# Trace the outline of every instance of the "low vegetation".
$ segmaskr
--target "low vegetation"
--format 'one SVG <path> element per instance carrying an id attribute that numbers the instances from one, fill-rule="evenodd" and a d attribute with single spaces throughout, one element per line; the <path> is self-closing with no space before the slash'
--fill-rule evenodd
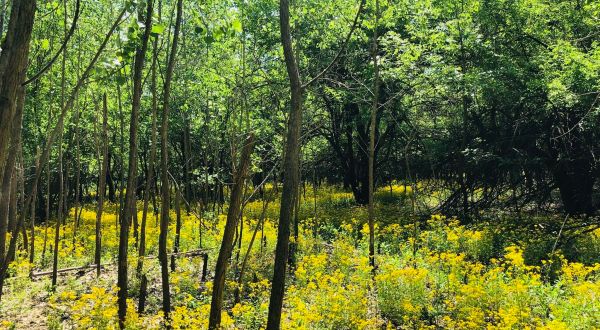
<path id="1" fill-rule="evenodd" d="M 365 209 L 352 206 L 350 194 L 331 187 L 318 187 L 317 197 L 302 198 L 301 205 L 297 261 L 291 268 L 281 327 L 288 329 L 377 329 L 383 326 L 390 328 L 510 329 L 521 328 L 552 329 L 592 329 L 600 326 L 600 253 L 600 228 L 576 238 L 588 251 L 571 260 L 566 258 L 561 248 L 566 237 L 555 236 L 558 248 L 542 248 L 531 233 L 508 231 L 499 224 L 464 226 L 456 219 L 435 215 L 423 221 L 412 221 L 407 207 L 410 193 L 405 187 L 397 185 L 377 192 L 377 251 L 375 277 L 368 261 L 368 229 Z M 114 206 L 108 204 L 101 222 L 105 232 L 103 254 L 105 264 L 101 277 L 95 278 L 93 268 L 61 273 L 57 292 L 49 294 L 50 276 L 30 276 L 48 267 L 50 254 L 42 254 L 45 234 L 52 238 L 52 227 L 36 226 L 37 266 L 33 270 L 25 255 L 12 264 L 0 310 L 5 328 L 24 328 L 31 322 L 39 327 L 112 329 L 118 327 L 116 287 L 114 277 L 118 241 Z M 276 197 L 267 204 L 265 225 L 260 227 L 251 249 L 245 277 L 241 285 L 235 279 L 267 201 L 257 198 L 245 204 L 241 245 L 238 241 L 227 280 L 222 325 L 226 329 L 257 329 L 266 323 L 273 252 L 276 235 L 274 220 L 279 206 Z M 202 256 L 177 258 L 177 267 L 170 277 L 173 305 L 171 325 L 175 329 L 208 328 L 212 281 L 202 281 Z M 181 251 L 204 250 L 209 256 L 209 270 L 213 268 L 225 221 L 224 214 L 206 212 L 203 217 L 183 213 L 182 219 Z M 94 245 L 95 212 L 85 207 L 81 215 L 81 227 L 72 245 L 72 226 L 66 225 L 61 229 L 60 269 L 91 264 L 89 251 Z M 160 309 L 160 286 L 156 280 L 151 281 L 146 313 L 137 314 L 136 289 L 140 285 L 134 267 L 130 267 L 132 295 L 128 302 L 127 329 L 159 329 L 164 323 Z M 149 258 L 143 270 L 151 280 L 159 278 L 159 264 L 156 259 L 158 229 L 156 217 L 150 216 L 147 229 Z M 238 286 L 242 293 L 239 302 L 235 303 L 234 292 Z M 130 250 L 135 251 L 135 240 L 131 237 Z M 174 237 L 172 233 L 167 243 L 172 246 Z M 131 256 L 130 265 L 136 265 L 136 258 Z"/>

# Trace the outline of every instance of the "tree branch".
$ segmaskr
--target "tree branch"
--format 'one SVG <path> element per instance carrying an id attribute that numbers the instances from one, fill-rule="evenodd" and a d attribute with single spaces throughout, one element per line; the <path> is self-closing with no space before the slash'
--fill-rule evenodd
<path id="1" fill-rule="evenodd" d="M 358 23 L 359 18 L 362 11 L 364 7 L 366 0 L 361 0 L 357 13 L 355 17 L 351 28 L 344 42 L 331 62 L 319 73 L 317 75 L 301 86 L 303 89 L 309 86 L 321 78 L 337 61 L 346 48 L 353 33 Z"/>
<path id="2" fill-rule="evenodd" d="M 47 70 L 51 68 L 51 67 L 61 54 L 66 47 L 76 28 L 77 22 L 80 15 L 80 0 L 77 0 L 75 12 L 73 21 L 69 31 L 67 35 L 60 48 L 48 63 L 37 73 L 32 77 L 21 84 L 23 87 L 33 82 L 41 77 Z"/>

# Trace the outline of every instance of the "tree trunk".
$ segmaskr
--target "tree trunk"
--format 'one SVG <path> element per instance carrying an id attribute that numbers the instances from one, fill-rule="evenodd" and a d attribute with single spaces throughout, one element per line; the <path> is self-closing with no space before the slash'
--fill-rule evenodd
<path id="1" fill-rule="evenodd" d="M 28 65 L 28 58 L 30 43 L 36 8 L 36 0 L 21 0 L 12 2 L 11 13 L 8 25 L 8 29 L 1 47 L 2 51 L 0 54 L 0 182 L 2 182 L 6 161 L 8 154 L 7 149 L 11 144 L 11 132 L 21 86 L 25 78 Z M 0 190 L 0 194 L 4 193 Z"/>
<path id="2" fill-rule="evenodd" d="M 215 269 L 210 315 L 209 318 L 209 329 L 220 329 L 221 315 L 224 288 L 227 269 L 232 253 L 233 247 L 233 237 L 239 221 L 241 217 L 241 208 L 244 186 L 250 165 L 252 152 L 254 144 L 254 135 L 250 134 L 246 140 L 242 152 L 237 172 L 235 174 L 234 183 L 232 187 L 230 202 L 227 218 L 220 249 Z"/>
<path id="3" fill-rule="evenodd" d="M 302 96 L 304 88 L 314 82 L 326 72 L 337 60 L 345 48 L 356 26 L 365 1 L 361 1 L 360 6 L 351 28 L 342 47 L 327 67 L 308 82 L 302 85 L 298 65 L 294 53 L 290 28 L 289 0 L 280 0 L 279 12 L 280 16 L 280 32 L 287 72 L 290 83 L 291 105 L 288 122 L 283 169 L 284 173 L 279 222 L 274 265 L 274 272 L 271 291 L 267 324 L 267 330 L 279 329 L 285 286 L 286 264 L 289 252 L 289 239 L 291 219 L 295 203 L 295 197 L 299 181 L 299 174 L 298 167 L 299 163 L 300 133 L 302 121 Z"/>
<path id="4" fill-rule="evenodd" d="M 176 211 L 176 229 L 174 242 L 173 253 L 171 257 L 171 271 L 174 272 L 176 268 L 176 256 L 175 254 L 179 253 L 180 240 L 181 226 L 181 210 L 180 206 L 181 200 L 181 193 L 180 188 L 178 185 L 176 188 L 176 194 L 174 206 Z"/>
<path id="5" fill-rule="evenodd" d="M 3 186 L 0 192 L 0 202 L 8 201 L 7 197 L 9 190 L 4 189 L 5 169 L 11 165 L 7 163 L 7 157 L 12 157 L 8 151 L 8 147 L 15 144 L 10 137 L 21 136 L 20 126 L 17 135 L 12 134 L 14 129 L 15 122 L 20 120 L 17 111 L 19 99 L 24 99 L 24 91 L 21 85 L 25 79 L 28 63 L 29 48 L 36 8 L 36 0 L 23 0 L 12 2 L 11 13 L 9 20 L 7 33 L 1 46 L 0 61 L 0 182 Z M 6 232 L 5 220 L 0 217 L 0 241 L 2 245 L 0 259 L 0 299 L 2 295 L 2 288 L 8 265 L 7 256 L 12 255 L 10 247 L 16 245 L 16 235 L 12 236 L 8 254 L 5 254 Z M 1 19 L 4 21 L 4 14 Z"/>
<path id="6" fill-rule="evenodd" d="M 36 201 L 38 190 L 37 182 L 32 191 L 33 195 L 33 199 L 32 201 L 30 210 L 31 214 L 31 240 L 29 260 L 33 267 L 34 262 L 35 258 L 35 230 L 36 208 Z M 35 168 L 37 169 L 40 165 L 39 159 L 40 157 L 40 151 L 38 147 L 36 155 Z M 25 196 L 22 197 L 25 198 Z"/>
<path id="7" fill-rule="evenodd" d="M 81 159 L 80 154 L 80 128 L 79 124 L 80 118 L 80 111 L 79 106 L 76 113 L 75 125 L 76 155 L 76 166 L 75 201 L 74 212 L 75 220 L 74 218 L 73 239 L 72 246 L 74 251 L 76 245 L 77 229 L 78 231 L 80 219 L 79 214 L 80 188 Z"/>
<path id="8" fill-rule="evenodd" d="M 150 157 L 146 177 L 146 183 L 144 191 L 144 196 L 138 253 L 138 263 L 136 269 L 137 274 L 140 279 L 140 290 L 138 308 L 138 313 L 143 313 L 145 309 L 145 305 L 147 293 L 147 277 L 143 270 L 143 264 L 146 253 L 146 227 L 150 193 L 154 196 L 153 184 L 155 179 L 155 175 L 154 170 L 156 158 L 156 148 L 157 138 L 156 134 L 157 128 L 157 72 L 156 68 L 158 59 L 158 38 L 153 39 L 153 53 L 151 69 L 152 109 L 151 119 L 152 123 L 151 134 L 151 144 Z M 158 14 L 160 20 L 162 1 L 158 2 Z"/>
<path id="9" fill-rule="evenodd" d="M 64 133 L 63 121 L 60 121 L 58 127 L 59 131 L 58 150 L 58 170 L 59 190 L 58 215 L 55 227 L 54 249 L 52 275 L 52 291 L 56 289 L 57 280 L 58 258 L 60 235 L 60 227 L 64 220 L 63 218 L 64 206 L 64 184 L 63 161 L 63 150 L 62 146 L 63 142 L 63 131 Z M 63 50 L 61 66 L 61 108 L 65 108 L 65 100 L 66 78 L 65 74 L 66 68 L 67 49 L 65 47 Z M 66 1 L 63 0 L 64 17 L 63 24 L 66 32 L 67 11 L 66 10 Z"/>
<path id="10" fill-rule="evenodd" d="M 380 82 L 379 75 L 378 52 L 378 34 L 379 10 L 379 0 L 375 0 L 375 22 L 372 43 L 372 58 L 374 66 L 373 95 L 373 100 L 371 114 L 369 136 L 368 176 L 368 215 L 369 237 L 369 263 L 372 268 L 373 272 L 375 272 L 375 250 L 374 246 L 375 242 L 374 231 L 374 224 L 375 220 L 374 209 L 374 179 L 375 145 L 377 118 L 377 112 L 379 105 L 379 86 Z"/>
<path id="11" fill-rule="evenodd" d="M 132 108 L 130 121 L 129 144 L 129 161 L 127 183 L 125 200 L 121 210 L 121 224 L 119 238 L 118 271 L 118 305 L 119 325 L 120 329 L 124 329 L 127 309 L 127 282 L 129 225 L 133 215 L 134 205 L 136 201 L 137 159 L 138 145 L 137 136 L 139 113 L 142 91 L 144 61 L 152 26 L 153 5 L 153 1 L 147 1 L 146 14 L 144 24 L 144 33 L 142 37 L 141 44 L 136 50 L 134 63 L 132 101 Z M 143 16 L 141 10 L 138 15 L 140 21 Z"/>
<path id="12" fill-rule="evenodd" d="M 245 255 L 242 262 L 239 273 L 237 281 L 238 284 L 235 289 L 234 295 L 235 299 L 235 304 L 240 303 L 241 299 L 241 294 L 240 289 L 243 283 L 243 279 L 248 259 L 252 249 L 253 244 L 257 235 L 259 228 L 262 228 L 266 214 L 267 207 L 270 201 L 271 200 L 267 199 L 263 201 L 263 208 L 261 212 L 260 218 L 258 220 L 250 241 Z"/>
<path id="13" fill-rule="evenodd" d="M 289 0 L 280 0 L 280 29 L 286 66 L 290 83 L 291 95 L 291 107 L 288 122 L 283 169 L 284 173 L 275 256 L 274 269 L 270 299 L 267 325 L 267 329 L 272 330 L 279 329 L 284 295 L 286 271 L 286 264 L 288 259 L 290 227 L 292 214 L 295 203 L 294 199 L 298 185 L 299 142 L 302 117 L 302 96 L 303 92 L 300 80 L 300 76 L 292 44 L 290 28 Z"/>
<path id="14" fill-rule="evenodd" d="M 16 185 L 15 178 L 15 169 L 17 154 L 16 145 L 12 145 L 8 148 L 10 153 L 7 159 L 2 178 L 0 197 L 0 264 L 3 264 L 5 259 L 7 259 L 11 256 L 6 254 L 6 243 L 7 233 L 13 231 L 12 227 L 16 227 L 11 224 L 10 215 L 12 193 L 13 189 L 12 190 L 13 185 Z M 19 121 L 13 122 L 12 133 L 20 134 L 20 127 L 18 127 Z M 12 143 L 16 143 L 18 142 L 15 138 Z"/>
<path id="15" fill-rule="evenodd" d="M 166 327 L 170 329 L 170 299 L 169 276 L 167 248 L 167 238 L 169 218 L 169 195 L 170 191 L 169 187 L 168 168 L 168 124 L 169 108 L 170 90 L 177 53 L 179 34 L 181 25 L 183 6 L 183 0 L 178 0 L 175 27 L 164 83 L 163 102 L 161 137 L 161 190 L 162 200 L 159 241 L 159 259 L 161 270 L 163 305 L 162 307 L 165 319 Z"/>
<path id="16" fill-rule="evenodd" d="M 195 200 L 195 191 L 192 185 L 192 171 L 194 167 L 193 158 L 191 150 L 191 144 L 190 121 L 187 114 L 183 114 L 184 120 L 183 145 L 184 163 L 185 199 L 189 202 L 186 205 L 186 212 L 189 216 L 190 210 L 191 202 Z"/>
<path id="17" fill-rule="evenodd" d="M 97 196 L 97 208 L 95 230 L 95 253 L 94 262 L 96 265 L 96 274 L 99 278 L 101 267 L 101 253 L 102 231 L 102 224 L 101 220 L 106 189 L 106 182 L 108 163 L 108 134 L 107 97 L 105 92 L 103 96 L 102 115 L 102 139 L 101 143 L 102 147 L 102 153 L 101 166 L 99 176 L 99 184 Z"/>

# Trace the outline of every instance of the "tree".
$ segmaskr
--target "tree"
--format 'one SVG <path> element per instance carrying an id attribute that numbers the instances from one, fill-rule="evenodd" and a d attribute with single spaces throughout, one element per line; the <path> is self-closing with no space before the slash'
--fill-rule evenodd
<path id="1" fill-rule="evenodd" d="M 134 62 L 132 104 L 132 108 L 130 121 L 129 152 L 129 163 L 125 202 L 122 206 L 120 218 L 121 222 L 119 238 L 118 275 L 118 284 L 119 292 L 118 297 L 119 313 L 119 327 L 124 330 L 127 308 L 127 277 L 128 263 L 127 259 L 128 253 L 128 242 L 130 221 L 133 215 L 134 205 L 136 201 L 137 158 L 138 148 L 137 134 L 138 126 L 138 121 L 142 89 L 142 79 L 144 65 L 150 34 L 152 27 L 153 6 L 154 0 L 147 0 L 147 5 L 144 23 L 145 27 L 140 46 L 136 50 Z M 139 17 L 144 17 L 141 13 Z"/>
<path id="2" fill-rule="evenodd" d="M 161 268 L 162 290 L 163 300 L 162 307 L 165 317 L 167 329 L 169 326 L 169 315 L 171 306 L 170 299 L 169 276 L 167 249 L 167 237 L 169 217 L 170 194 L 168 168 L 168 136 L 169 104 L 171 85 L 177 52 L 178 43 L 181 26 L 183 6 L 183 0 L 178 0 L 174 32 L 164 81 L 163 96 L 162 122 L 161 133 L 161 208 L 159 246 L 159 260 Z"/>
<path id="3" fill-rule="evenodd" d="M 245 141 L 237 170 L 234 176 L 234 183 L 231 191 L 231 195 L 227 218 L 215 270 L 215 274 L 213 282 L 213 286 L 209 324 L 209 329 L 220 329 L 223 294 L 227 270 L 231 257 L 234 246 L 234 234 L 242 215 L 241 208 L 245 185 L 246 178 L 250 167 L 252 151 L 254 147 L 254 134 L 249 134 Z"/>
<path id="4" fill-rule="evenodd" d="M 99 278 L 101 269 L 101 255 L 102 251 L 101 247 L 102 237 L 102 215 L 106 190 L 106 180 L 108 164 L 108 121 L 107 98 L 106 93 L 104 93 L 102 99 L 102 122 L 101 145 L 102 150 L 100 171 L 98 181 L 99 179 L 98 191 L 95 231 L 95 251 L 94 262 L 96 266 L 96 274 Z"/>
<path id="5" fill-rule="evenodd" d="M 369 188 L 368 189 L 368 215 L 369 237 L 369 261 L 372 268 L 375 269 L 375 238 L 374 234 L 375 228 L 374 224 L 375 220 L 374 207 L 374 190 L 375 182 L 374 175 L 375 151 L 377 116 L 377 111 L 379 107 L 379 90 L 380 86 L 378 50 L 378 33 L 377 29 L 379 28 L 379 0 L 375 0 L 375 20 L 373 29 L 372 46 L 372 57 L 374 74 L 372 91 L 373 97 L 373 102 L 370 119 L 369 140 L 368 173 Z"/>
<path id="6" fill-rule="evenodd" d="M 292 43 L 290 25 L 289 0 L 280 0 L 279 12 L 280 16 L 280 26 L 281 42 L 283 46 L 285 62 L 289 80 L 291 99 L 284 154 L 283 167 L 283 185 L 279 217 L 277 241 L 275 254 L 274 271 L 270 298 L 267 329 L 279 329 L 285 286 L 286 267 L 289 251 L 289 239 L 291 219 L 295 203 L 296 193 L 299 182 L 299 157 L 300 147 L 299 143 L 302 120 L 302 106 L 303 90 L 308 86 L 319 79 L 335 62 L 339 57 L 354 30 L 363 7 L 365 1 L 361 1 L 359 9 L 349 33 L 343 45 L 332 61 L 326 68 L 305 84 L 302 85 L 298 65 Z"/>

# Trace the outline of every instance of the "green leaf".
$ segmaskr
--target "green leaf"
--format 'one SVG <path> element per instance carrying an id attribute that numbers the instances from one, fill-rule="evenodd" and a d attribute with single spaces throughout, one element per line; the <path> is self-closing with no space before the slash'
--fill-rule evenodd
<path id="1" fill-rule="evenodd" d="M 151 30 L 151 34 L 156 36 L 161 34 L 165 31 L 166 27 L 165 25 L 161 24 L 156 24 L 152 26 Z"/>
<path id="2" fill-rule="evenodd" d="M 238 19 L 234 19 L 232 23 L 232 27 L 235 32 L 241 33 L 242 31 L 242 23 Z"/>
<path id="3" fill-rule="evenodd" d="M 40 45 L 41 49 L 45 51 L 50 49 L 50 43 L 48 39 L 42 39 Z"/>

